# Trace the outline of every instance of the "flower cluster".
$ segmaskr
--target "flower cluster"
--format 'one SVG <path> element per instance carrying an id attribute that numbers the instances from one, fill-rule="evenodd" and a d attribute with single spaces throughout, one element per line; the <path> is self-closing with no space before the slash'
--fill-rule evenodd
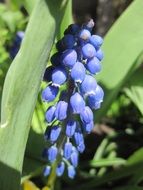
<path id="1" fill-rule="evenodd" d="M 69 178 L 74 178 L 75 174 L 76 174 L 75 169 L 78 164 L 78 159 L 79 153 L 83 152 L 85 148 L 84 139 L 84 134 L 89 134 L 94 126 L 93 109 L 99 109 L 103 100 L 104 93 L 101 87 L 97 83 L 94 75 L 100 72 L 101 68 L 101 64 L 100 61 L 102 60 L 103 56 L 102 50 L 100 48 L 103 42 L 103 40 L 100 36 L 96 35 L 91 35 L 91 32 L 94 26 L 93 20 L 90 20 L 89 22 L 81 26 L 76 24 L 72 24 L 65 30 L 63 38 L 57 42 L 56 47 L 58 51 L 51 58 L 51 66 L 47 67 L 44 76 L 44 80 L 48 82 L 49 85 L 44 89 L 42 93 L 42 97 L 43 101 L 48 102 L 54 101 L 53 105 L 48 108 L 45 115 L 46 119 L 49 125 L 46 130 L 44 135 L 45 139 L 48 143 L 48 147 L 44 149 L 43 156 L 52 164 L 55 160 L 57 164 L 56 172 L 57 176 L 61 176 L 64 172 L 66 165 Z M 47 176 L 49 175 L 51 170 L 51 166 L 49 164 L 44 170 L 44 175 Z M 66 84 L 66 88 L 61 93 L 60 87 Z M 59 102 L 55 100 L 58 94 L 59 98 Z"/>

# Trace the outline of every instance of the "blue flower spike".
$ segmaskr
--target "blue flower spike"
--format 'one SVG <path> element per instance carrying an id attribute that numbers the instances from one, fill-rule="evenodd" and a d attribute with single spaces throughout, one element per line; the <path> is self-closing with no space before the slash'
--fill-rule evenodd
<path id="1" fill-rule="evenodd" d="M 56 43 L 57 51 L 54 55 L 51 56 L 51 66 L 48 66 L 46 70 L 43 78 L 45 82 L 49 82 L 49 85 L 42 91 L 42 98 L 48 108 L 45 114 L 47 128 L 44 135 L 46 146 L 43 152 L 43 158 L 52 163 L 56 161 L 56 167 L 55 172 L 58 177 L 62 176 L 67 167 L 67 171 L 68 177 L 72 179 L 75 177 L 79 159 L 79 154 L 85 151 L 84 135 L 91 133 L 94 127 L 94 117 L 93 110 L 99 109 L 103 101 L 104 95 L 103 89 L 98 85 L 95 78 L 97 73 L 101 72 L 102 66 L 101 61 L 103 58 L 103 54 L 101 47 L 103 43 L 103 39 L 98 35 L 92 35 L 92 30 L 94 26 L 94 21 L 91 19 L 90 21 L 82 25 L 72 24 L 65 30 L 63 38 Z M 50 175 L 52 168 L 48 165 L 43 172 L 44 177 Z M 49 102 L 54 102 L 48 105 Z"/>

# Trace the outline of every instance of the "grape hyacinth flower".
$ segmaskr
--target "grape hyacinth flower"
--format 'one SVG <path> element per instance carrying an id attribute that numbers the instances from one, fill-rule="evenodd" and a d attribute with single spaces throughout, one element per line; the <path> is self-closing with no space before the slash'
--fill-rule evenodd
<path id="1" fill-rule="evenodd" d="M 66 172 L 69 178 L 73 179 L 76 174 L 76 167 L 78 166 L 79 154 L 85 150 L 84 135 L 91 133 L 94 126 L 94 117 L 93 110 L 99 109 L 103 100 L 104 93 L 101 87 L 96 82 L 95 75 L 101 71 L 101 61 L 103 58 L 103 54 L 101 47 L 103 40 L 99 35 L 92 35 L 92 30 L 94 26 L 94 21 L 91 19 L 90 21 L 80 26 L 76 24 L 72 24 L 65 30 L 63 38 L 56 43 L 57 51 L 51 58 L 51 66 L 47 66 L 43 79 L 50 84 L 42 91 L 42 98 L 45 104 L 51 102 L 45 114 L 45 118 L 48 125 L 45 131 L 44 137 L 47 145 L 43 152 L 43 157 L 49 162 L 45 168 L 44 172 L 44 176 L 49 176 L 52 169 L 51 165 L 54 161 L 56 165 L 55 172 L 57 176 L 62 176 Z M 58 98 L 55 97 L 59 94 Z"/>

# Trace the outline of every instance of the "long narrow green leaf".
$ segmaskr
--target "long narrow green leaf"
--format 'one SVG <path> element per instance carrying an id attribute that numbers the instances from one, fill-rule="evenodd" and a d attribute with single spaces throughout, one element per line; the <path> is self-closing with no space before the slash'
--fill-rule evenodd
<path id="1" fill-rule="evenodd" d="M 105 38 L 105 42 L 104 43 L 103 48 L 105 55 L 105 57 L 103 63 L 103 69 L 101 73 L 98 78 L 102 85 L 105 90 L 105 99 L 100 110 L 96 115 L 96 119 L 100 119 L 106 112 L 119 91 L 137 67 L 137 63 L 140 64 L 142 63 L 136 61 L 143 51 L 143 27 L 142 23 L 143 13 L 142 9 L 143 5 L 143 1 L 141 0 L 135 0 L 137 1 L 133 1 L 133 2 L 121 16 L 113 26 L 108 33 Z"/>
<path id="2" fill-rule="evenodd" d="M 125 165 L 126 164 L 126 160 L 125 160 L 121 158 L 108 158 L 106 159 L 102 158 L 104 159 L 94 160 L 90 163 L 92 165 L 90 166 L 97 167 L 104 167 L 108 166 L 121 165 Z"/>
<path id="3" fill-rule="evenodd" d="M 66 1 L 52 0 L 39 0 L 32 13 L 32 15 L 26 31 L 26 34 L 19 52 L 12 64 L 9 70 L 5 81 L 3 93 L 1 115 L 0 142 L 0 188 L 2 190 L 14 190 L 19 189 L 20 181 L 20 177 L 25 148 L 27 140 L 30 127 L 31 120 L 36 102 L 41 80 L 54 39 L 56 31 L 56 26 L 59 26 L 63 13 Z"/>
<path id="4" fill-rule="evenodd" d="M 79 190 L 77 189 L 81 188 L 82 190 L 86 190 L 88 187 L 88 189 L 98 187 L 100 185 L 101 185 L 114 181 L 127 177 L 131 177 L 129 176 L 134 175 L 140 170 L 143 170 L 143 162 L 138 162 L 140 163 L 137 163 L 131 166 L 127 166 L 123 168 L 110 172 L 109 172 L 101 177 L 95 177 L 89 181 L 82 184 L 80 184 L 80 188 L 78 185 L 77 187 L 76 185 L 75 190 Z"/>
<path id="5" fill-rule="evenodd" d="M 139 149 L 132 154 L 128 159 L 127 161 L 127 165 L 133 165 L 135 164 L 143 161 L 143 148 L 141 148 Z M 140 168 L 139 167 L 138 172 L 135 173 L 135 176 L 134 174 L 130 180 L 129 180 L 128 184 L 134 185 L 132 184 L 138 184 L 141 180 L 142 182 L 143 176 L 143 172 L 142 168 Z"/>
<path id="6" fill-rule="evenodd" d="M 125 87 L 124 91 L 126 94 L 132 101 L 137 107 L 143 116 L 143 70 L 141 68 L 135 72 L 131 77 L 128 82 L 126 88 Z"/>

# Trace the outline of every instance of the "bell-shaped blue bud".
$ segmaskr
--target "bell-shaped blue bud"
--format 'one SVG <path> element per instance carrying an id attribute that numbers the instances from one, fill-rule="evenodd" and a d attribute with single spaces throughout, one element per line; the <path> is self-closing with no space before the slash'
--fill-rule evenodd
<path id="1" fill-rule="evenodd" d="M 89 106 L 93 109 L 99 109 L 102 101 L 103 101 L 104 93 L 103 89 L 98 85 L 97 86 L 95 90 L 94 94 L 92 94 L 88 96 L 88 102 Z"/>
<path id="2" fill-rule="evenodd" d="M 81 38 L 83 40 L 88 40 L 91 36 L 91 35 L 90 31 L 86 29 L 82 29 L 79 33 L 79 38 Z"/>
<path id="3" fill-rule="evenodd" d="M 89 59 L 92 58 L 96 55 L 96 51 L 94 47 L 94 46 L 89 43 L 88 43 L 84 45 L 83 44 L 82 50 L 82 54 L 85 59 Z"/>
<path id="4" fill-rule="evenodd" d="M 76 62 L 72 69 L 71 70 L 71 78 L 76 82 L 80 83 L 84 80 L 86 72 L 86 70 L 84 66 L 81 62 Z"/>
<path id="5" fill-rule="evenodd" d="M 101 61 L 102 60 L 104 56 L 102 50 L 100 48 L 96 53 L 96 57 Z"/>
<path id="6" fill-rule="evenodd" d="M 64 51 L 62 55 L 62 63 L 63 65 L 68 67 L 71 68 L 73 67 L 77 60 L 77 55 L 76 51 L 72 49 L 67 49 L 69 50 Z"/>
<path id="7" fill-rule="evenodd" d="M 70 105 L 72 109 L 73 113 L 79 113 L 83 111 L 81 110 L 83 110 L 85 106 L 85 102 L 82 96 L 77 92 L 73 94 L 70 99 Z"/>
<path id="8" fill-rule="evenodd" d="M 64 172 L 65 168 L 65 164 L 66 163 L 63 162 L 59 163 L 56 169 L 56 175 L 58 176 L 62 176 Z"/>
<path id="9" fill-rule="evenodd" d="M 85 95 L 95 94 L 94 93 L 97 86 L 97 82 L 96 82 L 95 78 L 90 75 L 86 75 L 85 78 L 81 84 L 80 89 L 82 94 L 83 93 Z"/>
<path id="10" fill-rule="evenodd" d="M 92 30 L 95 24 L 94 23 L 93 19 L 90 19 L 87 23 L 83 25 L 83 28 L 85 28 L 89 30 L 89 31 L 93 31 Z"/>
<path id="11" fill-rule="evenodd" d="M 64 157 L 67 159 L 69 159 L 71 155 L 72 151 L 72 143 L 68 142 L 66 142 L 64 146 Z"/>
<path id="12" fill-rule="evenodd" d="M 90 132 L 91 134 L 91 132 L 94 127 L 94 122 L 92 121 L 89 123 L 84 123 L 83 126 L 85 132 L 89 134 Z"/>
<path id="13" fill-rule="evenodd" d="M 50 134 L 50 140 L 52 143 L 56 141 L 57 140 L 59 136 L 61 131 L 61 127 L 57 126 L 53 126 L 51 129 Z"/>
<path id="14" fill-rule="evenodd" d="M 42 92 L 42 100 L 48 102 L 49 102 L 53 101 L 56 97 L 58 93 L 59 89 L 58 87 L 52 86 L 47 86 Z"/>
<path id="15" fill-rule="evenodd" d="M 76 128 L 76 121 L 70 120 L 67 122 L 66 129 L 66 134 L 68 137 L 72 137 L 74 135 Z"/>
<path id="16" fill-rule="evenodd" d="M 103 42 L 103 41 L 102 37 L 101 37 L 97 35 L 92 35 L 89 39 L 89 41 L 95 48 L 97 51 L 99 49 Z"/>
<path id="17" fill-rule="evenodd" d="M 79 145 L 81 142 L 84 143 L 84 138 L 80 128 L 77 128 L 74 134 L 74 137 L 76 145 Z"/>
<path id="18" fill-rule="evenodd" d="M 52 56 L 50 60 L 53 66 L 60 66 L 61 64 L 61 53 L 58 52 L 53 55 Z"/>
<path id="19" fill-rule="evenodd" d="M 59 121 L 60 119 L 60 121 L 65 119 L 67 117 L 67 113 L 68 103 L 64 101 L 59 101 L 57 104 L 55 112 L 55 116 Z"/>
<path id="20" fill-rule="evenodd" d="M 25 35 L 25 32 L 23 31 L 18 31 L 16 34 L 15 43 L 20 44 L 21 44 L 22 41 Z"/>
<path id="21" fill-rule="evenodd" d="M 86 65 L 86 69 L 92 74 L 96 74 L 100 72 L 101 70 L 101 65 L 99 59 L 98 59 L 95 57 L 91 58 L 93 59 L 88 59 Z"/>
<path id="22" fill-rule="evenodd" d="M 72 153 L 70 158 L 71 162 L 74 167 L 77 167 L 78 163 L 78 151 L 75 149 Z"/>
<path id="23" fill-rule="evenodd" d="M 63 47 L 64 45 L 65 49 L 72 49 L 74 47 L 75 43 L 76 43 L 75 38 L 74 36 L 70 34 L 66 34 L 62 39 Z"/>
<path id="24" fill-rule="evenodd" d="M 68 177 L 72 179 L 74 178 L 76 173 L 75 168 L 71 165 L 69 166 L 68 167 Z"/>
<path id="25" fill-rule="evenodd" d="M 46 68 L 43 78 L 43 80 L 47 82 L 51 82 L 52 80 L 51 75 L 54 69 L 54 67 L 52 66 L 50 66 Z"/>
<path id="26" fill-rule="evenodd" d="M 63 84 L 64 84 L 67 79 L 67 75 L 66 70 L 62 67 L 56 67 L 52 73 L 52 84 L 55 86 L 59 86 Z"/>
<path id="27" fill-rule="evenodd" d="M 93 113 L 91 109 L 89 108 L 91 107 L 86 106 L 82 112 L 80 113 L 80 117 L 83 122 L 86 123 L 91 123 L 89 122 L 93 121 Z"/>
<path id="28" fill-rule="evenodd" d="M 48 108 L 48 111 L 47 109 L 45 116 L 48 123 L 49 121 L 49 123 L 53 121 L 55 117 L 55 113 L 56 107 L 54 106 L 52 106 Z"/>
<path id="29" fill-rule="evenodd" d="M 82 141 L 77 147 L 78 151 L 81 153 L 83 153 L 85 149 L 85 145 Z"/>
<path id="30" fill-rule="evenodd" d="M 57 49 L 61 54 L 64 50 L 65 51 L 66 48 L 63 43 L 62 39 L 60 40 L 56 43 L 56 47 Z"/>
<path id="31" fill-rule="evenodd" d="M 46 166 L 43 171 L 43 175 L 46 177 L 49 176 L 49 175 L 51 171 L 51 167 L 50 166 Z"/>
<path id="32" fill-rule="evenodd" d="M 65 30 L 64 34 L 71 34 L 76 35 L 78 32 L 80 28 L 78 24 L 71 24 L 71 26 L 70 24 L 66 30 Z"/>
<path id="33" fill-rule="evenodd" d="M 48 159 L 50 162 L 54 162 L 56 159 L 58 152 L 58 150 L 56 146 L 52 145 L 48 150 Z"/>

